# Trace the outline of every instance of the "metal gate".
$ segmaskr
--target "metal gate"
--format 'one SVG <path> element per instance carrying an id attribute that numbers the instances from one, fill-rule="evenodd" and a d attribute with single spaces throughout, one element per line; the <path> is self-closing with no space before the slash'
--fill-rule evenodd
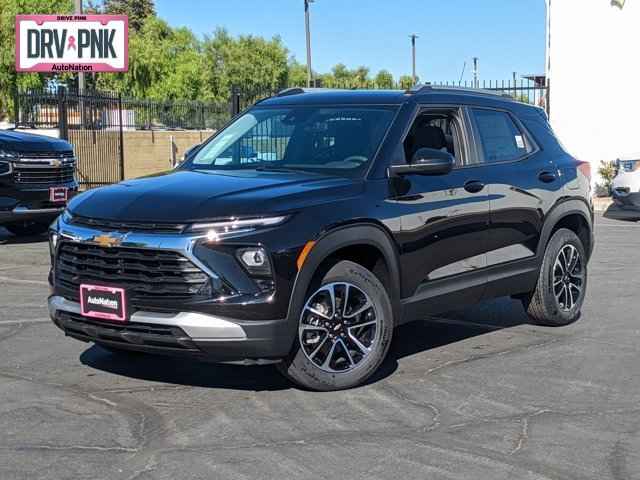
<path id="1" fill-rule="evenodd" d="M 114 183 L 124 179 L 122 100 L 119 96 L 105 93 L 94 93 L 82 95 L 68 92 L 64 89 L 60 89 L 56 92 L 48 91 L 29 91 L 17 93 L 15 97 L 16 127 L 43 130 L 55 130 L 59 137 L 68 141 L 74 145 L 77 161 L 77 170 L 78 182 L 86 188 Z"/>
<path id="2" fill-rule="evenodd" d="M 124 145 L 126 132 L 139 130 L 216 129 L 228 121 L 231 115 L 228 102 L 211 103 L 178 101 L 154 101 L 128 98 L 116 93 L 91 91 L 81 94 L 61 88 L 56 91 L 24 91 L 15 93 L 15 127 L 42 130 L 51 129 L 51 133 L 73 143 L 78 161 L 78 181 L 85 188 L 115 183 L 125 179 L 125 161 L 135 162 L 135 158 L 125 160 Z"/>
<path id="3" fill-rule="evenodd" d="M 61 132 L 61 137 L 67 139 L 74 145 L 78 162 L 78 177 L 79 182 L 89 188 L 118 182 L 124 179 L 124 163 L 122 105 L 122 100 L 120 96 L 106 94 L 96 95 L 76 95 L 67 95 L 65 106 L 67 123 L 65 132 Z"/>

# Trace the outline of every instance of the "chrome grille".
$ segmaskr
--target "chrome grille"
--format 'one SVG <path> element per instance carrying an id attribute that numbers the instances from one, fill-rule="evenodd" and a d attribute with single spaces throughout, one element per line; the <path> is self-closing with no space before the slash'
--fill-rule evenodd
<path id="1" fill-rule="evenodd" d="M 65 159 L 74 158 L 74 154 L 73 151 L 66 151 L 62 152 L 38 152 L 20 153 L 18 158 L 27 160 L 32 159 Z"/>
<path id="2" fill-rule="evenodd" d="M 75 166 L 75 159 L 72 152 L 65 152 L 61 153 L 30 153 L 20 155 L 19 159 L 13 162 L 13 169 L 14 181 L 19 184 L 38 185 L 44 185 L 53 186 L 70 183 L 74 181 Z"/>

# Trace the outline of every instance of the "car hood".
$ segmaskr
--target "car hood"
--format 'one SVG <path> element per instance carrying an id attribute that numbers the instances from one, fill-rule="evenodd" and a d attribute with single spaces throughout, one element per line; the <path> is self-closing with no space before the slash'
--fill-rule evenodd
<path id="1" fill-rule="evenodd" d="M 52 152 L 67 152 L 72 150 L 72 146 L 66 141 L 51 137 L 10 130 L 0 130 L 0 149 L 14 152 L 23 153 L 43 152 L 47 153 Z"/>
<path id="2" fill-rule="evenodd" d="M 261 216 L 293 211 L 313 204 L 329 203 L 362 193 L 363 182 L 343 178 L 327 177 L 303 173 L 262 172 L 248 170 L 228 172 L 171 171 L 92 190 L 74 198 L 68 206 L 72 214 L 90 218 L 128 222 L 184 223 L 238 216 Z"/>

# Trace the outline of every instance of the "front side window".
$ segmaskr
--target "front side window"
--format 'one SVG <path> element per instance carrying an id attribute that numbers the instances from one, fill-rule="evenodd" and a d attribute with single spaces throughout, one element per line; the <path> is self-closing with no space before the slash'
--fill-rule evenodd
<path id="1" fill-rule="evenodd" d="M 472 109 L 472 113 L 479 133 L 484 155 L 484 161 L 487 163 L 493 163 L 517 160 L 531 152 L 532 148 L 523 132 L 517 126 L 509 114 L 504 112 L 480 109 Z"/>
<path id="2" fill-rule="evenodd" d="M 277 108 L 254 108 L 239 118 L 199 150 L 197 154 L 181 168 L 196 170 L 285 169 L 310 171 L 324 174 L 354 177 L 364 174 L 393 119 L 395 109 L 384 107 L 327 107 L 296 106 Z"/>
<path id="3" fill-rule="evenodd" d="M 429 148 L 448 152 L 453 156 L 457 167 L 463 166 L 466 160 L 464 154 L 458 124 L 457 110 L 426 110 L 418 115 L 413 124 L 403 144 L 405 152 L 406 163 L 410 163 L 415 153 L 422 148 Z"/>

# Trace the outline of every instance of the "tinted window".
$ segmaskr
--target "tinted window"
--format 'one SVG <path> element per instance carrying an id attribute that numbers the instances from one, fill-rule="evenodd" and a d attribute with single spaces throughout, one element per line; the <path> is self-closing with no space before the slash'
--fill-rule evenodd
<path id="1" fill-rule="evenodd" d="M 517 126 L 509 114 L 502 112 L 488 110 L 474 109 L 473 113 L 482 144 L 485 162 L 492 163 L 510 161 L 515 160 L 529 153 L 531 150 L 526 138 L 523 133 Z"/>

